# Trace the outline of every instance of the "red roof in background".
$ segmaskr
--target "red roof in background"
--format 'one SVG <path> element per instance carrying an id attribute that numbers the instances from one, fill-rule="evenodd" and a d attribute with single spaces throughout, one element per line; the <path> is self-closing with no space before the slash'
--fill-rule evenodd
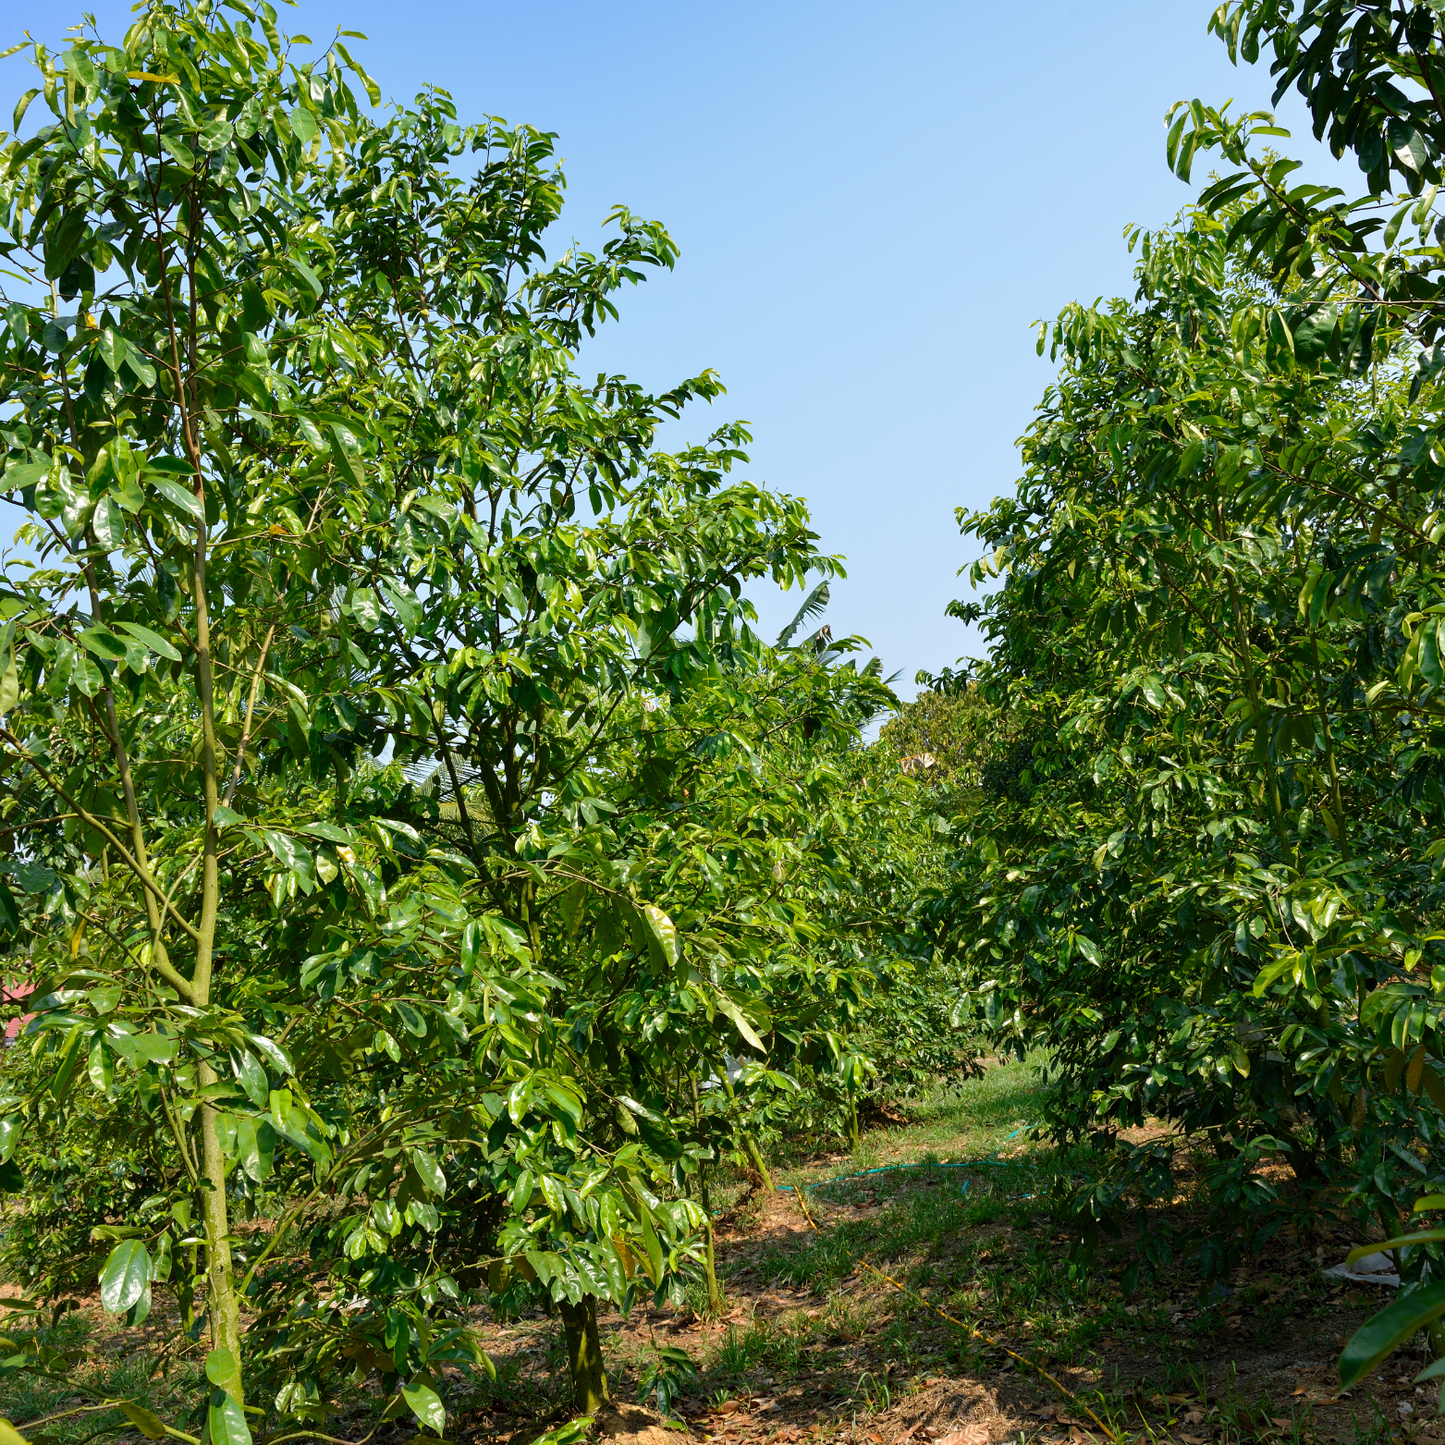
<path id="1" fill-rule="evenodd" d="M 8 1006 L 19 1002 L 28 996 L 33 990 L 34 984 L 30 982 L 10 983 L 0 982 L 0 1012 L 8 1011 Z M 4 1041 L 8 1044 L 16 1038 L 25 1024 L 32 1015 L 25 1015 L 11 1020 L 5 1024 Z"/>

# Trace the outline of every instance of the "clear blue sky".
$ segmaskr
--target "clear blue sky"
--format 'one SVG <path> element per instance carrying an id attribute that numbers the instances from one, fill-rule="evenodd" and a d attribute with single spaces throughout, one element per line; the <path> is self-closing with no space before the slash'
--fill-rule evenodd
<path id="1" fill-rule="evenodd" d="M 1267 106 L 1267 72 L 1233 68 L 1206 26 L 1216 0 L 1037 0 L 1032 4 L 754 0 L 708 5 L 691 0 L 410 0 L 312 0 L 281 12 L 282 27 L 325 43 L 338 24 L 369 35 L 353 49 L 389 96 L 408 100 L 425 81 L 452 91 L 464 121 L 490 113 L 558 132 L 569 186 L 565 233 L 591 245 L 613 202 L 668 223 L 683 252 L 677 269 L 622 297 L 622 319 L 583 356 L 583 367 L 617 369 L 656 389 L 710 365 L 722 374 L 729 395 L 682 428 L 694 436 L 729 414 L 753 425 L 752 478 L 806 498 L 826 550 L 845 554 L 849 573 L 827 614 L 835 633 L 862 632 L 910 696 L 914 671 L 950 663 L 976 644 L 942 609 L 968 585 L 954 573 L 974 555 L 952 516 L 1013 488 L 1017 441 L 1051 376 L 1028 324 L 1073 300 L 1132 291 L 1123 225 L 1165 223 L 1191 194 L 1164 166 L 1162 113 L 1177 98 Z M 31 34 L 54 44 L 81 14 L 62 0 L 7 0 L 1 45 Z M 29 83 L 23 55 L 0 68 L 0 118 Z M 1297 139 L 1278 145 L 1301 158 L 1318 156 L 1296 101 L 1279 110 Z M 799 600 L 761 591 L 755 596 L 765 624 L 775 631 Z M 120 35 L 128 5 L 90 0 L 104 35 Z M 1356 189 L 1358 172 L 1324 159 L 1305 172 Z"/>

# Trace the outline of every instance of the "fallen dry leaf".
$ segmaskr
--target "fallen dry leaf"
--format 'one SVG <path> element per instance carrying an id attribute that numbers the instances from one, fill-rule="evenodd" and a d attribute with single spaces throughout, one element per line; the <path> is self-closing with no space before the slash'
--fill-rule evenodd
<path id="1" fill-rule="evenodd" d="M 989 1445 L 989 1431 L 987 1426 L 980 1422 L 946 1434 L 939 1440 L 938 1445 Z"/>
<path id="2" fill-rule="evenodd" d="M 742 1407 L 741 1402 L 733 1399 L 729 1399 L 721 1403 L 717 1408 L 717 1413 L 727 1415 L 738 1412 Z"/>

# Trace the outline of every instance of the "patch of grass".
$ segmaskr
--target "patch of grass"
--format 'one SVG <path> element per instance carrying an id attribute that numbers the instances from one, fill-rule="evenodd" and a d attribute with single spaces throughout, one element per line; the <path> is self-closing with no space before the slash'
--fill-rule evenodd
<path id="1" fill-rule="evenodd" d="M 987 1157 L 1011 1142 L 1010 1135 L 1039 1119 L 1047 1055 L 1040 1050 L 1023 1061 L 993 1067 L 959 1087 L 938 1091 L 910 1107 L 911 1122 L 905 1126 L 887 1126 L 868 1130 L 861 1137 L 858 1150 L 850 1157 L 849 1169 L 862 1170 L 905 1161 L 911 1163 Z M 795 1182 L 785 1163 L 779 1163 L 788 1182 Z"/>
<path id="2" fill-rule="evenodd" d="M 872 1326 L 873 1311 L 867 1304 L 851 1301 L 844 1297 L 832 1301 L 819 1319 L 825 1336 L 833 1343 L 850 1344 L 866 1338 Z"/>
<path id="3" fill-rule="evenodd" d="M 1087 1269 L 1047 1236 L 1058 1228 L 1048 1202 L 1054 1183 L 1070 1164 L 1022 1133 L 1041 1113 L 1043 1059 L 995 1067 L 957 1091 L 944 1092 L 915 1109 L 916 1124 L 871 1130 L 847 1168 L 818 1161 L 785 1172 L 787 1183 L 803 1187 L 822 1232 L 793 1238 L 775 1233 L 747 1256 L 730 1260 L 723 1272 L 738 1287 L 805 1287 L 827 1300 L 806 1337 L 803 1323 L 781 1327 L 759 1320 L 731 1329 L 706 1369 L 716 1387 L 767 1371 L 789 1379 L 806 1364 L 860 1410 L 881 1410 L 907 1379 L 931 1368 L 975 1371 L 1003 1365 L 1007 1357 L 934 1313 L 936 1305 L 1043 1360 L 1079 1357 L 1100 1336 L 1123 1301 L 1107 1298 Z M 907 1286 L 909 1293 L 894 1293 L 859 1264 L 864 1261 Z M 886 1168 L 903 1161 L 918 1167 Z"/>
<path id="4" fill-rule="evenodd" d="M 139 1349 L 115 1331 L 104 1329 L 82 1312 L 62 1313 L 54 1326 L 28 1331 L 7 1328 L 7 1336 L 23 1347 L 29 1340 L 61 1353 L 71 1362 L 67 1378 L 53 1379 L 23 1370 L 5 1377 L 0 1412 L 27 1435 L 32 1424 L 61 1414 L 44 1427 L 44 1438 L 55 1445 L 66 1445 L 86 1439 L 103 1429 L 110 1432 L 128 1428 L 120 1411 L 87 1409 L 80 1413 L 68 1413 L 92 1402 L 75 1387 L 80 1384 L 101 1397 L 132 1400 L 170 1423 L 186 1429 L 186 1421 L 205 1394 L 203 1360 L 199 1354 L 178 1360 L 166 1356 L 159 1348 Z"/>
<path id="5" fill-rule="evenodd" d="M 1161 1370 L 1157 1390 L 1102 1389 L 1085 1392 L 1080 1398 L 1122 1439 L 1130 1439 L 1137 1445 L 1159 1445 L 1178 1440 L 1181 1433 L 1195 1433 L 1212 1439 L 1216 1445 L 1251 1445 L 1264 1440 L 1273 1445 L 1324 1445 L 1334 1434 L 1323 1434 L 1309 1412 L 1292 1401 L 1279 1403 L 1266 1394 L 1247 1400 L 1241 1393 L 1233 1369 L 1227 1371 L 1221 1387 L 1209 1388 L 1204 1368 L 1188 1363 L 1170 1363 Z M 1351 1432 L 1351 1445 L 1381 1445 L 1399 1438 L 1375 1402 L 1370 1401 L 1371 1419 Z"/>
<path id="6" fill-rule="evenodd" d="M 860 1374 L 851 1396 L 853 1403 L 869 1413 L 879 1413 L 888 1409 L 893 1402 L 893 1392 L 887 1370 L 880 1372 L 866 1371 Z"/>
<path id="7" fill-rule="evenodd" d="M 790 1380 L 798 1374 L 805 1349 L 812 1335 L 813 1323 L 806 1315 L 795 1315 L 782 1322 L 755 1320 L 744 1326 L 731 1326 L 704 1367 L 703 1373 L 711 1386 L 716 1387 L 730 1381 L 739 1382 L 766 1370 L 774 1377 Z"/>
<path id="8" fill-rule="evenodd" d="M 690 1312 L 700 1320 L 710 1320 L 722 1317 L 728 1312 L 730 1306 L 725 1290 L 722 1290 L 722 1298 L 718 1307 L 714 1309 L 709 1305 L 706 1279 L 700 1275 L 688 1281 L 684 1289 L 683 1309 Z M 719 1281 L 720 1291 L 722 1282 L 720 1276 Z"/>
<path id="9" fill-rule="evenodd" d="M 1049 1369 L 1131 1360 L 1130 1369 L 1147 1368 L 1160 1383 L 1189 1360 L 1214 1352 L 1236 1324 L 1226 1318 L 1246 1309 L 1258 1332 L 1283 1330 L 1321 1290 L 1295 1270 L 1292 1284 L 1206 1299 L 1180 1269 L 1127 1300 L 1106 1271 L 1080 1253 L 1077 1232 L 1053 1204 L 1060 1184 L 1089 1163 L 1028 1137 L 1027 1126 L 1041 1117 L 1045 1096 L 1044 1057 L 990 1068 L 982 1077 L 916 1106 L 913 1125 L 873 1128 L 851 1160 L 814 1161 L 780 1172 L 780 1180 L 801 1188 L 823 1233 L 790 1237 L 775 1230 L 744 1262 L 735 1258 L 725 1269 L 738 1285 L 806 1287 L 825 1298 L 809 1363 L 827 1369 L 858 1408 L 877 1409 L 883 1379 L 894 1396 L 904 1380 L 936 1370 L 977 1374 L 1013 1368 L 1002 1350 L 969 1333 L 971 1326 Z M 735 1335 L 716 1364 L 735 1371 L 790 1368 L 756 1323 Z M 865 1262 L 908 1287 L 906 1294 L 894 1291 L 859 1264 Z M 1163 1385 L 1165 1395 L 1190 1389 L 1184 1378 Z M 965 1329 L 939 1318 L 934 1305 L 955 1316 Z"/>

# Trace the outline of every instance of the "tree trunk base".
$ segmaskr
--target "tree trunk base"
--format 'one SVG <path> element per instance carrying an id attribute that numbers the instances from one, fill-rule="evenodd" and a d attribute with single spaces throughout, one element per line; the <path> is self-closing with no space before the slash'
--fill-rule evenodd
<path id="1" fill-rule="evenodd" d="M 577 1305 L 563 1299 L 558 1304 L 566 1335 L 570 1373 L 573 1385 L 573 1403 L 578 1414 L 596 1416 L 609 1401 L 607 1378 L 598 1335 L 595 1297 L 586 1294 Z"/>

